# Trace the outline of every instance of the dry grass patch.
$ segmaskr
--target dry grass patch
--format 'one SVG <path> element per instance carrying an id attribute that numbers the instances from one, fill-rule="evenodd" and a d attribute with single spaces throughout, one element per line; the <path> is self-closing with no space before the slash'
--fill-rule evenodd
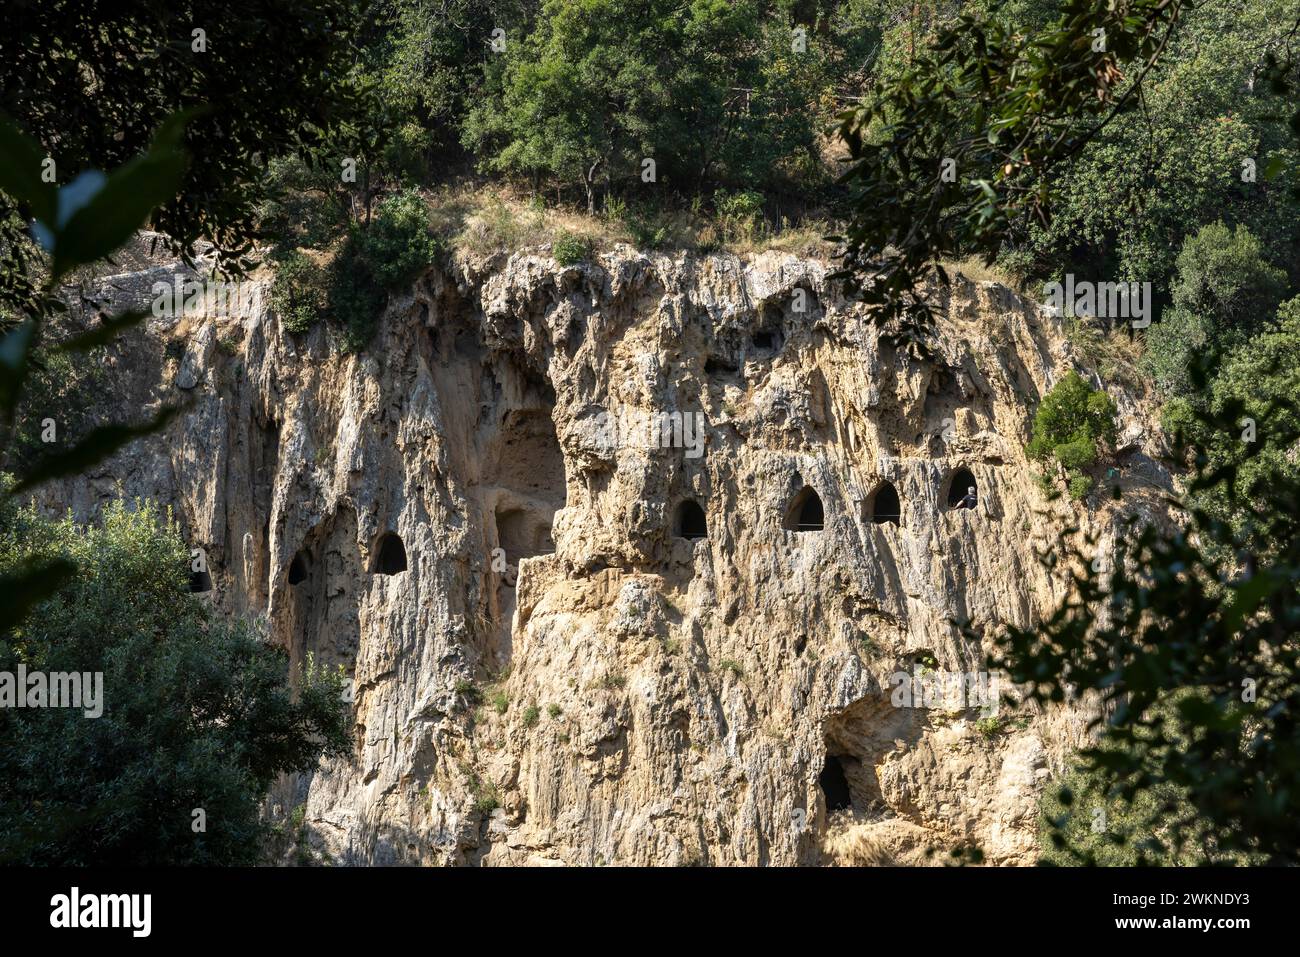
<path id="1" fill-rule="evenodd" d="M 696 209 L 649 211 L 633 209 L 618 200 L 609 201 L 605 212 L 594 217 L 570 208 L 549 205 L 542 196 L 506 186 L 483 187 L 468 182 L 441 188 L 426 194 L 432 227 L 453 249 L 479 256 L 562 243 L 584 245 L 594 253 L 620 243 L 640 249 L 687 250 L 703 252 L 724 251 L 747 255 L 774 249 L 808 257 L 827 258 L 833 250 L 823 237 L 835 231 L 831 223 L 822 220 L 793 224 L 785 220 L 777 227 L 759 219 L 744 224 L 712 217 Z"/>

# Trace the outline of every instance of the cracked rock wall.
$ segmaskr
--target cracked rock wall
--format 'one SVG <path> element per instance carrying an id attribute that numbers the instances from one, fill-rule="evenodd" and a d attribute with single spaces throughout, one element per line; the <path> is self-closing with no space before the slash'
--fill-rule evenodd
<path id="1" fill-rule="evenodd" d="M 984 655 L 952 622 L 1031 624 L 1063 596 L 1034 553 L 1056 547 L 1071 524 L 1106 540 L 1126 509 L 1159 519 L 1158 490 L 1169 482 L 1143 438 L 1147 411 L 1136 397 L 1121 396 L 1125 501 L 1091 508 L 1045 501 L 1023 452 L 1036 401 L 1074 362 L 1057 321 L 997 284 L 955 281 L 936 362 L 921 362 L 879 343 L 861 308 L 836 293 L 827 264 L 786 255 L 647 255 L 619 246 L 588 263 L 562 268 L 542 249 L 435 267 L 392 301 L 367 352 L 344 355 L 324 327 L 291 337 L 259 298 L 248 316 L 159 319 L 119 343 L 106 370 L 115 407 L 132 412 L 183 399 L 187 410 L 163 434 L 138 442 L 88 477 L 44 489 L 42 504 L 90 518 L 109 495 L 151 496 L 174 507 L 186 536 L 209 560 L 213 600 L 224 613 L 259 617 L 296 666 L 308 653 L 352 676 L 355 753 L 275 789 L 268 814 L 303 804 L 308 839 L 319 854 L 346 864 L 782 864 L 924 862 L 926 851 L 977 843 L 991 863 L 1033 863 L 1038 793 L 1085 731 L 1078 712 L 1003 714 L 991 729 L 975 708 L 895 708 L 890 676 L 901 670 L 979 671 Z M 147 299 L 150 283 L 180 267 L 141 259 L 129 273 L 101 280 L 94 293 L 118 306 Z M 698 447 L 610 430 L 611 415 L 701 423 Z M 949 485 L 966 468 L 979 488 L 975 510 L 949 509 Z M 823 528 L 800 531 L 793 513 L 810 487 L 823 504 Z M 898 523 L 875 522 L 875 495 L 888 481 L 902 505 Z M 680 536 L 680 507 L 690 499 L 706 514 L 705 538 Z M 848 787 L 827 808 L 827 773 Z"/>

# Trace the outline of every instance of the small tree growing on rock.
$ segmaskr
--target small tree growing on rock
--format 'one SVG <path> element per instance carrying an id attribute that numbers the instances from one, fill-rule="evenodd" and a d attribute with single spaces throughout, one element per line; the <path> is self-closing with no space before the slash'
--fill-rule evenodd
<path id="1" fill-rule="evenodd" d="M 1035 415 L 1028 453 L 1031 458 L 1045 464 L 1054 460 L 1063 468 L 1072 501 L 1082 499 L 1092 487 L 1094 481 L 1084 472 L 1097 461 L 1104 447 L 1113 447 L 1116 437 L 1116 405 L 1104 390 L 1091 388 L 1073 369 L 1045 395 Z"/>

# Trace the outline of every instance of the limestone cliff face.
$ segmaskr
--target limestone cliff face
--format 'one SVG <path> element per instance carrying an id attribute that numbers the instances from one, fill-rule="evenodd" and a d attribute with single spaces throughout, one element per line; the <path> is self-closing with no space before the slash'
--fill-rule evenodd
<path id="1" fill-rule="evenodd" d="M 117 489 L 173 504 L 191 545 L 205 549 L 217 604 L 226 613 L 266 617 L 269 638 L 302 658 L 343 665 L 354 680 L 355 754 L 276 790 L 273 814 L 303 803 L 311 845 L 341 864 L 804 864 L 870 860 L 920 862 L 926 849 L 974 843 L 995 863 L 1032 862 L 1039 791 L 1084 730 L 1079 714 L 1024 714 L 978 725 L 978 709 L 895 707 L 891 675 L 924 665 L 942 672 L 979 672 L 984 651 L 967 643 L 951 621 L 1030 623 L 1054 607 L 1063 590 L 1035 558 L 1078 522 L 1085 533 L 1112 534 L 1117 511 L 1046 503 L 1023 452 L 1036 400 L 1073 362 L 1055 321 L 996 284 L 955 283 L 938 362 L 919 362 L 880 344 L 860 308 L 834 292 L 826 265 L 783 255 L 645 255 L 624 247 L 563 269 L 543 249 L 434 269 L 393 301 L 365 354 L 341 354 L 322 327 L 295 338 L 260 304 L 245 319 L 195 315 L 157 322 L 122 341 L 110 371 L 112 395 L 126 411 L 183 399 L 191 404 L 165 435 L 139 442 L 89 478 L 45 490 L 45 503 L 88 516 Z M 1139 405 L 1121 396 L 1128 472 L 1137 476 L 1123 506 L 1158 513 L 1152 488 L 1168 480 L 1146 455 Z M 99 288 L 121 304 L 176 267 L 143 261 Z M 949 509 L 950 485 L 977 484 L 977 508 Z M 639 417 L 668 427 L 667 442 L 629 431 Z M 703 509 L 706 535 L 685 511 L 689 501 Z"/>

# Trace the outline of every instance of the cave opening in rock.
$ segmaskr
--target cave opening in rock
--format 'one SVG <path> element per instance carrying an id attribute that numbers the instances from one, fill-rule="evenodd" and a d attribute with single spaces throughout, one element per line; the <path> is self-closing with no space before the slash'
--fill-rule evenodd
<path id="1" fill-rule="evenodd" d="M 814 489 L 806 486 L 796 496 L 788 512 L 785 524 L 786 529 L 802 532 L 823 530 L 824 525 L 824 511 L 822 501 Z"/>
<path id="2" fill-rule="evenodd" d="M 961 508 L 973 508 L 976 500 L 976 481 L 970 470 L 966 468 L 959 468 L 952 475 L 949 481 L 946 499 L 948 509 Z"/>
<path id="3" fill-rule="evenodd" d="M 707 522 L 705 514 L 700 505 L 692 500 L 685 500 L 679 505 L 675 524 L 676 534 L 680 537 L 690 540 L 702 539 L 707 537 Z"/>
<path id="4" fill-rule="evenodd" d="M 403 543 L 399 535 L 394 532 L 385 532 L 376 544 L 372 572 L 380 574 L 389 575 L 397 574 L 407 570 L 407 557 Z"/>
<path id="5" fill-rule="evenodd" d="M 207 570 L 191 570 L 189 577 L 189 589 L 191 593 L 205 593 L 212 590 L 212 582 L 210 574 Z"/>
<path id="6" fill-rule="evenodd" d="M 876 491 L 869 502 L 869 519 L 876 524 L 890 524 L 899 525 L 901 518 L 901 504 L 896 490 L 893 484 L 885 481 Z"/>
<path id="7" fill-rule="evenodd" d="M 307 577 L 309 568 L 309 561 L 301 550 L 294 557 L 291 563 L 288 573 L 288 585 L 297 585 L 305 581 Z"/>
<path id="8" fill-rule="evenodd" d="M 566 493 L 564 458 L 549 411 L 533 410 L 511 410 L 504 415 L 484 476 L 491 476 L 491 483 L 513 490 L 521 495 L 560 507 L 564 504 Z"/>
<path id="9" fill-rule="evenodd" d="M 819 784 L 825 798 L 827 812 L 852 809 L 851 793 L 842 763 L 838 756 L 828 754 L 819 777 Z"/>
<path id="10" fill-rule="evenodd" d="M 552 551 L 549 520 L 545 514 L 534 509 L 519 507 L 498 507 L 495 516 L 498 546 L 504 551 L 506 563 L 516 567 L 522 559 Z"/>
<path id="11" fill-rule="evenodd" d="M 704 369 L 706 376 L 713 377 L 723 377 L 736 374 L 739 370 L 737 365 L 729 358 L 711 355 L 706 359 Z"/>

